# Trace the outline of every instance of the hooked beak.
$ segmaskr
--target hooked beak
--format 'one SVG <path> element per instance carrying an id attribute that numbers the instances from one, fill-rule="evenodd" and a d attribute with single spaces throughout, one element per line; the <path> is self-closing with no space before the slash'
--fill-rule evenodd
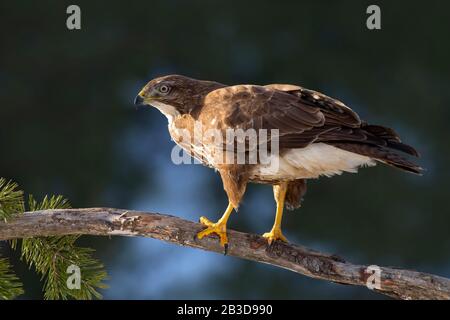
<path id="1" fill-rule="evenodd" d="M 137 106 L 143 106 L 144 104 L 144 98 L 138 94 L 135 98 L 134 100 L 134 104 Z"/>

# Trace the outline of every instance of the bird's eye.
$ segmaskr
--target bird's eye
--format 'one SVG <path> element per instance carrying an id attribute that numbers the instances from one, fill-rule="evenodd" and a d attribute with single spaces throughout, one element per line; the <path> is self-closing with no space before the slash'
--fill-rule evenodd
<path id="1" fill-rule="evenodd" d="M 161 85 L 159 88 L 160 93 L 165 94 L 166 94 L 170 91 L 170 87 L 167 85 Z"/>

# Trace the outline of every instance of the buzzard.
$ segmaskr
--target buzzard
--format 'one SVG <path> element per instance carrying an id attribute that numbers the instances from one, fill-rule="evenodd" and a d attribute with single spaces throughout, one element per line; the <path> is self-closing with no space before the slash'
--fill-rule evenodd
<path id="1" fill-rule="evenodd" d="M 379 162 L 419 175 L 422 169 L 414 163 L 407 160 L 401 153 L 419 157 L 418 152 L 412 147 L 403 143 L 393 129 L 378 125 L 373 125 L 361 120 L 355 112 L 340 101 L 318 92 L 294 85 L 285 84 L 255 85 L 237 85 L 229 86 L 216 82 L 198 80 L 179 75 L 169 75 L 149 81 L 135 98 L 135 105 L 150 105 L 160 110 L 168 118 L 168 128 L 172 139 L 192 156 L 206 165 L 216 169 L 220 175 L 230 203 L 222 217 L 215 223 L 202 216 L 199 221 L 207 227 L 197 235 L 199 239 L 211 234 L 219 235 L 221 245 L 227 248 L 226 224 L 233 209 L 237 209 L 249 182 L 273 185 L 274 196 L 277 206 L 274 225 L 271 230 L 263 235 L 270 245 L 275 240 L 287 241 L 281 230 L 283 208 L 294 209 L 300 207 L 302 198 L 306 191 L 306 180 L 349 172 L 356 172 L 360 166 L 372 166 Z M 214 154 L 220 147 L 229 152 L 230 140 L 213 143 L 211 134 L 200 139 L 186 138 L 186 133 L 191 137 L 195 135 L 194 131 L 199 124 L 203 133 L 207 130 L 214 130 L 224 137 L 229 130 L 269 130 L 277 134 L 267 134 L 267 139 L 259 139 L 253 147 L 244 139 L 244 152 L 249 153 L 252 149 L 271 148 L 273 141 L 277 141 L 277 151 L 268 157 L 275 161 L 264 162 L 259 157 L 251 163 L 247 158 L 244 162 L 230 161 L 218 161 Z"/>

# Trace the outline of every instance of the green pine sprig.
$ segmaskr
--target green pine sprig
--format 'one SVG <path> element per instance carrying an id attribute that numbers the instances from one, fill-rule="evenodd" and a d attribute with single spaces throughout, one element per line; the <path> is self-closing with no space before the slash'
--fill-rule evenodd
<path id="1" fill-rule="evenodd" d="M 17 184 L 0 177 L 0 219 L 2 219 L 6 222 L 15 215 L 24 212 L 23 192 L 19 190 Z M 6 258 L 0 258 L 0 299 L 13 299 L 22 294 L 23 294 L 22 284 L 12 270 L 11 266 Z"/>
<path id="2" fill-rule="evenodd" d="M 44 282 L 43 290 L 45 299 L 80 299 L 84 300 L 102 298 L 97 289 L 107 288 L 104 282 L 107 278 L 107 274 L 102 263 L 93 257 L 94 250 L 89 248 L 83 248 L 76 245 L 79 235 L 66 236 L 42 237 L 22 239 L 19 247 L 17 240 L 11 241 L 11 245 L 14 249 L 21 248 L 21 259 L 25 261 L 30 268 L 34 268 Z M 19 190 L 16 183 L 0 178 L 0 218 L 6 222 L 17 214 L 25 212 L 25 206 L 23 196 L 23 191 Z M 22 285 L 15 275 L 6 259 L 0 259 L 0 299 L 12 299 L 23 293 Z M 29 211 L 35 211 L 51 209 L 64 209 L 71 208 L 68 200 L 61 196 L 47 196 L 40 202 L 36 201 L 32 195 L 27 202 Z M 69 285 L 70 277 L 73 276 L 73 266 L 80 271 L 79 289 Z"/>
<path id="3" fill-rule="evenodd" d="M 0 178 L 0 219 L 2 219 L 6 222 L 16 214 L 23 213 L 24 211 L 23 191 L 19 190 L 17 184 L 7 180 L 3 178 Z"/>
<path id="4" fill-rule="evenodd" d="M 73 235 L 69 236 L 64 236 L 44 237 L 23 239 L 21 247 L 21 257 L 29 266 L 34 268 L 44 282 L 44 297 L 47 299 L 79 299 L 86 300 L 103 297 L 96 289 L 107 288 L 103 281 L 108 277 L 102 263 L 92 256 L 94 249 L 77 247 L 75 243 L 80 235 Z M 65 209 L 70 208 L 69 202 L 61 196 L 45 197 L 41 202 L 37 202 L 31 195 L 28 202 L 29 210 L 34 211 L 53 209 Z M 72 289 L 66 284 L 71 274 L 68 269 L 71 265 L 79 267 L 80 273 L 80 289 Z"/>
<path id="5" fill-rule="evenodd" d="M 22 284 L 13 272 L 8 260 L 4 258 L 0 258 L 0 299 L 6 300 L 13 299 L 22 294 L 23 292 Z"/>

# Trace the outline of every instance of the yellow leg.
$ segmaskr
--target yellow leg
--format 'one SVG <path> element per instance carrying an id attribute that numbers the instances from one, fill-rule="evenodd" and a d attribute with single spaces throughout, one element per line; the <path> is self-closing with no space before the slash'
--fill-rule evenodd
<path id="1" fill-rule="evenodd" d="M 270 232 L 262 234 L 267 240 L 270 245 L 275 240 L 280 240 L 286 242 L 288 242 L 286 238 L 282 233 L 281 229 L 281 225 L 285 198 L 287 190 L 287 183 L 282 183 L 282 184 L 274 186 L 274 194 L 277 205 L 276 215 L 274 224 Z"/>
<path id="2" fill-rule="evenodd" d="M 200 217 L 200 223 L 208 227 L 202 231 L 197 234 L 197 238 L 201 239 L 205 236 L 209 235 L 213 233 L 219 235 L 221 247 L 222 246 L 226 248 L 228 241 L 226 231 L 226 225 L 229 217 L 233 210 L 233 206 L 230 202 L 228 206 L 222 217 L 215 223 L 212 222 L 205 217 Z"/>

